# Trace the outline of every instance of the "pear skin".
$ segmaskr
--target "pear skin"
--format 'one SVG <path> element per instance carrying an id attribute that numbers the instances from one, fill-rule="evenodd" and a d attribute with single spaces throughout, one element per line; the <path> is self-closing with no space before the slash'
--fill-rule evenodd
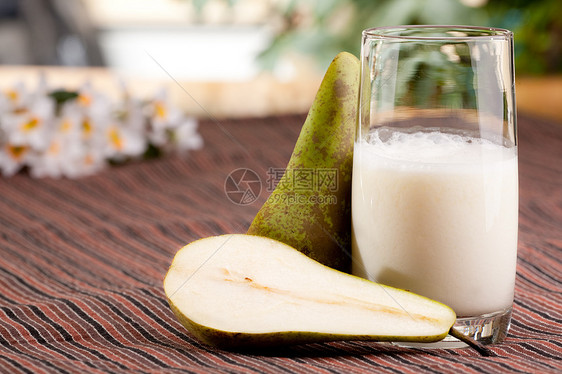
<path id="1" fill-rule="evenodd" d="M 346 52 L 341 52 L 334 59 L 326 72 L 303 126 L 283 176 L 252 222 L 247 233 L 276 239 L 291 246 L 324 265 L 346 272 L 350 271 L 351 257 L 351 191 L 353 148 L 357 117 L 360 64 L 356 57 Z"/>

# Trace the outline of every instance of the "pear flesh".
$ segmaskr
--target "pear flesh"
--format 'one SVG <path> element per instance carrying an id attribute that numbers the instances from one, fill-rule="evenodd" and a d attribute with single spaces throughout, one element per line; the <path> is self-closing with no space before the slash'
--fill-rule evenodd
<path id="1" fill-rule="evenodd" d="M 198 339 L 212 346 L 235 350 L 343 340 L 400 341 L 432 342 L 444 338 L 455 321 L 456 316 L 452 309 L 440 303 L 406 291 L 382 285 L 326 267 L 284 243 L 265 237 L 241 234 L 231 234 L 211 237 L 195 241 L 178 251 L 164 280 L 164 289 L 171 307 L 182 324 Z"/>
<path id="2" fill-rule="evenodd" d="M 357 117 L 360 68 L 359 60 L 352 54 L 342 51 L 332 61 L 325 74 L 306 118 L 283 176 L 279 181 L 275 189 L 256 215 L 247 232 L 249 234 L 264 236 L 284 242 L 323 264 L 341 271 L 350 272 L 351 232 L 351 183 L 353 160 L 353 149 Z"/>

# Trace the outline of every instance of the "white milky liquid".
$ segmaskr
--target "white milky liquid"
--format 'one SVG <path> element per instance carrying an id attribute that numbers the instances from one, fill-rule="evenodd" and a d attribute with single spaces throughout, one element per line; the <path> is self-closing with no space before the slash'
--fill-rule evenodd
<path id="1" fill-rule="evenodd" d="M 444 303 L 453 308 L 459 317 L 474 316 L 501 310 L 512 305 L 515 277 L 518 217 L 518 185 L 517 158 L 515 148 L 507 148 L 482 140 L 435 132 L 431 133 L 393 133 L 392 138 L 382 141 L 376 133 L 370 135 L 369 142 L 363 141 L 355 145 L 354 157 L 352 205 L 354 274 L 385 284 L 412 291 Z"/>

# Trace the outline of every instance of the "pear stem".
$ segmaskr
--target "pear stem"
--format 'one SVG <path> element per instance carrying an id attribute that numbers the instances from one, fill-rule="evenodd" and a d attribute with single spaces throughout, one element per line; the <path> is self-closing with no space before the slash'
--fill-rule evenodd
<path id="1" fill-rule="evenodd" d="M 494 352 L 475 340 L 463 334 L 457 330 L 453 327 L 450 328 L 449 334 L 459 340 L 463 342 L 480 353 L 483 356 L 489 357 L 493 357 L 498 356 Z"/>

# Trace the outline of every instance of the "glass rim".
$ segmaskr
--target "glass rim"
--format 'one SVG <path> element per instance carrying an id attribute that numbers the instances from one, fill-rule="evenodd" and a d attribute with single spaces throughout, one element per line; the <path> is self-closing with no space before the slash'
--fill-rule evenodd
<path id="1" fill-rule="evenodd" d="M 384 38 L 410 41 L 453 40 L 457 41 L 464 40 L 487 39 L 489 40 L 498 39 L 509 39 L 513 36 L 513 32 L 507 29 L 493 27 L 458 25 L 401 25 L 397 26 L 384 26 L 365 29 L 362 33 L 363 37 L 376 38 Z M 424 36 L 423 34 L 403 35 L 399 33 L 404 31 L 431 30 L 431 29 L 443 31 L 458 32 L 481 32 L 483 35 L 454 35 Z"/>

